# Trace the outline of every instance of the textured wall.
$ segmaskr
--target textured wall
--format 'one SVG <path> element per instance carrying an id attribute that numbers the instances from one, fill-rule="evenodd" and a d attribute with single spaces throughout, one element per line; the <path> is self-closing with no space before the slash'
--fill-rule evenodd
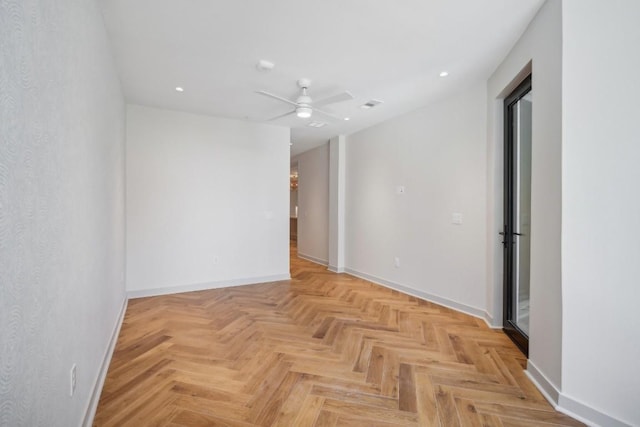
<path id="1" fill-rule="evenodd" d="M 124 297 L 123 269 L 124 217 L 124 104 L 99 10 L 93 0 L 0 0 L 0 426 L 74 426 L 82 420 Z M 77 387 L 74 397 L 69 396 L 69 372 L 73 363 L 77 363 Z"/>

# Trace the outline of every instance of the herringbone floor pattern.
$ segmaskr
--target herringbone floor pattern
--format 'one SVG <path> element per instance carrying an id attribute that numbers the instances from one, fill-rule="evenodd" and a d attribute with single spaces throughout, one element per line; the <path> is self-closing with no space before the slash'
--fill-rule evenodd
<path id="1" fill-rule="evenodd" d="M 292 256 L 292 280 L 264 284 L 130 300 L 94 422 L 95 426 L 382 426 L 405 425 L 436 426 L 520 426 L 583 425 L 553 410 L 524 374 L 525 358 L 502 332 L 489 329 L 481 320 L 345 275 L 330 273 L 325 268 Z"/>

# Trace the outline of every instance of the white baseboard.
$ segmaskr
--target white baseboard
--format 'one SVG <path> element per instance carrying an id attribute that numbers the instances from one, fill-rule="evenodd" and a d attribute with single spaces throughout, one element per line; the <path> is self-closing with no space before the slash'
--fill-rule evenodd
<path id="1" fill-rule="evenodd" d="M 289 280 L 291 279 L 290 274 L 282 274 L 278 275 L 244 278 L 218 281 L 184 285 L 138 290 L 131 290 L 127 291 L 128 298 L 131 299 L 180 293 L 231 287 L 270 282 Z"/>
<path id="2" fill-rule="evenodd" d="M 542 394 L 556 410 L 565 414 L 592 427 L 629 427 L 630 425 L 593 408 L 590 406 L 568 396 L 560 391 L 542 372 L 531 360 L 528 360 L 525 373 Z"/>
<path id="3" fill-rule="evenodd" d="M 470 315 L 485 320 L 485 311 L 481 309 L 442 297 L 425 292 L 381 278 L 357 271 L 346 267 L 345 272 L 352 275 L 392 289 L 400 292 L 426 300 Z"/>
<path id="4" fill-rule="evenodd" d="M 86 409 L 82 426 L 87 427 L 92 426 L 103 387 L 111 360 L 115 348 L 126 310 L 128 302 L 128 298 L 124 298 L 119 316 L 115 325 L 108 345 L 103 358 L 99 373 L 94 383 L 92 393 Z"/>
<path id="5" fill-rule="evenodd" d="M 328 265 L 328 261 L 298 252 L 298 257 L 321 265 L 326 266 Z"/>
<path id="6" fill-rule="evenodd" d="M 525 373 L 552 406 L 556 407 L 558 404 L 558 399 L 560 395 L 560 391 L 538 368 L 535 363 L 528 359 Z"/>
<path id="7" fill-rule="evenodd" d="M 328 265 L 328 270 L 335 273 L 345 273 L 346 271 L 344 267 L 338 267 L 330 265 Z"/>
<path id="8" fill-rule="evenodd" d="M 557 410 L 578 420 L 592 427 L 630 427 L 632 424 L 624 422 L 594 408 L 584 403 L 570 397 L 563 393 L 561 393 L 559 397 L 559 401 L 556 407 Z"/>
<path id="9" fill-rule="evenodd" d="M 502 329 L 503 326 L 502 323 L 496 321 L 493 317 L 488 311 L 484 311 L 484 313 L 483 320 L 484 318 L 486 324 L 492 329 Z"/>

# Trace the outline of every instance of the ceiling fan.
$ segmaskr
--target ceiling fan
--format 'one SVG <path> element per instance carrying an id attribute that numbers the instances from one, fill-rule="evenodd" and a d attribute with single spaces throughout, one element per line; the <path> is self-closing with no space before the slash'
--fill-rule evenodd
<path id="1" fill-rule="evenodd" d="M 262 90 L 255 92 L 257 93 L 286 103 L 296 108 L 288 112 L 269 119 L 269 121 L 275 120 L 295 113 L 297 117 L 305 119 L 310 117 L 315 112 L 337 120 L 344 120 L 346 119 L 325 111 L 317 107 L 335 103 L 354 99 L 352 94 L 347 91 L 319 100 L 314 102 L 307 92 L 311 82 L 309 79 L 301 78 L 296 82 L 300 88 L 300 94 L 294 101 Z"/>

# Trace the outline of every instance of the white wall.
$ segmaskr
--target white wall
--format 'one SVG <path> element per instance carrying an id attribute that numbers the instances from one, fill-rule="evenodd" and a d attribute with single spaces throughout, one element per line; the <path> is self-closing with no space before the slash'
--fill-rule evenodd
<path id="1" fill-rule="evenodd" d="M 563 214 L 562 218 L 563 326 L 563 348 L 562 381 L 565 407 L 582 413 L 590 407 L 632 425 L 640 425 L 640 367 L 640 317 L 638 307 L 640 299 L 640 175 L 640 132 L 638 128 L 640 113 L 639 56 L 640 36 L 640 3 L 635 0 L 619 0 L 612 2 L 593 0 L 564 0 L 563 5 Z M 601 425 L 615 425 L 612 420 L 605 420 Z"/>
<path id="2" fill-rule="evenodd" d="M 329 147 L 328 143 L 314 149 L 301 154 L 293 158 L 292 163 L 297 161 L 299 178 L 298 187 L 298 255 L 327 265 L 328 260 L 329 212 Z"/>
<path id="3" fill-rule="evenodd" d="M 329 221 L 328 255 L 329 257 L 328 269 L 334 272 L 341 273 L 345 271 L 345 248 L 346 198 L 346 138 L 343 134 L 330 139 L 329 144 Z"/>
<path id="4" fill-rule="evenodd" d="M 127 108 L 127 291 L 133 296 L 167 293 L 289 278 L 289 132 L 286 128 L 131 105 Z"/>
<path id="5" fill-rule="evenodd" d="M 125 302 L 124 274 L 124 102 L 112 60 L 101 16 L 94 1 L 5 0 L 0 5 L 0 381 L 0 426 L 77 426 L 82 422 L 94 392 L 105 356 Z M 74 396 L 69 396 L 71 367 L 74 362 L 77 366 L 77 384 Z"/>
<path id="6" fill-rule="evenodd" d="M 446 100 L 348 136 L 346 146 L 346 271 L 482 316 L 485 308 L 485 292 L 483 280 L 485 276 L 486 214 L 485 196 L 486 118 L 485 114 L 486 90 L 483 84 L 477 84 Z M 452 225 L 453 212 L 463 214 L 463 225 Z M 400 268 L 394 268 L 394 257 L 400 257 Z M 405 186 L 406 193 L 397 194 L 397 186 Z"/>
<path id="7" fill-rule="evenodd" d="M 502 247 L 499 232 L 503 227 L 502 198 L 503 150 L 503 100 L 528 72 L 532 70 L 532 97 L 533 101 L 532 132 L 531 254 L 530 301 L 530 334 L 528 371 L 533 374 L 550 395 L 557 394 L 561 385 L 562 326 L 560 238 L 561 234 L 561 209 L 562 79 L 562 19 L 561 2 L 553 0 L 545 3 L 524 34 L 488 81 L 487 109 L 488 113 L 488 181 L 487 280 L 487 306 L 495 324 L 502 324 Z"/>

